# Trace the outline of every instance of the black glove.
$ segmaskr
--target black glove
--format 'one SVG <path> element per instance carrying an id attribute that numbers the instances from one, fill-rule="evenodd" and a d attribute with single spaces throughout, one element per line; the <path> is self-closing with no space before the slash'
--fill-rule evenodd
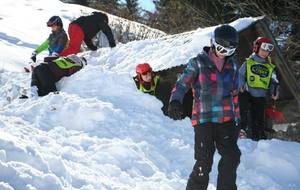
<path id="1" fill-rule="evenodd" d="M 85 42 L 87 46 L 90 50 L 95 51 L 97 50 L 97 45 L 96 47 L 90 39 L 89 41 L 85 41 Z"/>
<path id="2" fill-rule="evenodd" d="M 169 105 L 168 110 L 169 117 L 175 120 L 179 120 L 184 118 L 182 118 L 183 112 L 182 104 L 179 101 L 175 100 L 171 101 Z"/>
<path id="3" fill-rule="evenodd" d="M 114 42 L 110 44 L 111 49 L 112 48 L 116 47 L 116 46 L 115 42 Z"/>
<path id="4" fill-rule="evenodd" d="M 36 62 L 36 56 L 32 56 L 31 58 L 34 63 Z"/>
<path id="5" fill-rule="evenodd" d="M 95 51 L 97 50 L 97 46 L 93 45 L 92 44 L 89 48 L 90 50 Z"/>
<path id="6" fill-rule="evenodd" d="M 32 53 L 31 58 L 33 62 L 37 62 L 36 61 L 37 52 L 35 51 L 33 52 Z"/>

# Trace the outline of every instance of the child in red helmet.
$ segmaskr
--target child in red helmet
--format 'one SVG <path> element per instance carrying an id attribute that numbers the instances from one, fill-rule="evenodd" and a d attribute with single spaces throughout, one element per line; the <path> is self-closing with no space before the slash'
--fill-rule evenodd
<path id="1" fill-rule="evenodd" d="M 136 67 L 136 74 L 137 74 L 134 78 L 137 88 L 141 91 L 145 93 L 148 93 L 152 95 L 155 95 L 158 82 L 159 82 L 159 76 L 156 76 L 152 71 L 152 70 L 151 66 L 147 63 L 142 63 L 144 64 L 138 64 Z"/>
<path id="2" fill-rule="evenodd" d="M 248 130 L 252 132 L 251 138 L 254 140 L 266 139 L 265 130 L 265 123 L 264 112 L 266 101 L 266 96 L 269 90 L 272 95 L 271 99 L 275 100 L 278 99 L 279 94 L 278 89 L 278 81 L 275 70 L 275 65 L 271 61 L 270 55 L 274 48 L 274 44 L 272 43 L 271 39 L 263 37 L 259 37 L 254 41 L 253 46 L 253 53 L 243 64 L 239 70 L 239 102 L 241 118 L 240 127 L 241 125 L 241 135 L 245 137 L 246 133 L 248 137 L 249 135 Z M 247 121 L 250 114 L 251 122 Z M 252 124 L 249 126 L 250 122 Z"/>
<path id="3" fill-rule="evenodd" d="M 169 98 L 171 90 L 171 84 L 169 84 L 165 81 L 161 80 L 159 76 L 154 73 L 151 67 L 148 63 L 141 63 L 143 64 L 138 64 L 136 67 L 136 76 L 133 78 L 138 89 L 143 92 L 146 93 L 153 95 L 161 101 L 162 101 L 163 105 L 162 110 L 165 115 L 167 115 L 167 110 L 169 102 Z"/>

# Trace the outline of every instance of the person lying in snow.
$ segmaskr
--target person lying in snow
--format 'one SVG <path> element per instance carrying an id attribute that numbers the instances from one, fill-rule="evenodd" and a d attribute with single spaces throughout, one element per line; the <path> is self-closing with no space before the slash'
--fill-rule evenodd
<path id="1" fill-rule="evenodd" d="M 169 85 L 160 78 L 160 76 L 156 75 L 153 71 L 151 67 L 148 63 L 144 63 L 142 64 L 138 64 L 136 67 L 136 73 L 137 75 L 133 78 L 137 87 L 141 92 L 148 93 L 155 96 L 156 97 L 160 100 L 162 101 L 163 105 L 162 110 L 165 115 L 167 115 L 167 110 L 171 89 L 171 85 Z"/>
<path id="2" fill-rule="evenodd" d="M 83 68 L 87 63 L 85 58 L 73 54 L 65 57 L 61 57 L 57 58 L 53 57 L 46 57 L 44 60 L 45 62 L 39 65 L 33 69 L 31 81 L 31 92 L 29 96 L 44 96 L 50 93 L 51 92 L 55 92 L 57 91 L 56 84 L 60 79 L 66 76 L 69 76 L 73 74 Z M 28 96 L 27 95 L 23 95 L 19 98 L 23 99 L 24 98 L 28 98 Z"/>

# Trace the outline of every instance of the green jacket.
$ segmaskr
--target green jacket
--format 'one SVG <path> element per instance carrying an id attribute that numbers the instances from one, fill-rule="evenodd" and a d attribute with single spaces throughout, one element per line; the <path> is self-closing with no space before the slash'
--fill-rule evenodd
<path id="1" fill-rule="evenodd" d="M 52 56 L 54 53 L 59 55 L 64 49 L 66 47 L 68 40 L 67 34 L 66 33 L 63 28 L 59 30 L 51 33 L 47 39 L 39 46 L 35 49 L 35 52 L 38 54 L 47 49 L 48 47 L 49 55 L 50 56 Z"/>

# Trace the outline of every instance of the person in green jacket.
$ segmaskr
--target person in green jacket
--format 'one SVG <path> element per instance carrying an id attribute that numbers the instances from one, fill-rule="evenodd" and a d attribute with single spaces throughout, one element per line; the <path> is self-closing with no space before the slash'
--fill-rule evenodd
<path id="1" fill-rule="evenodd" d="M 58 16 L 53 16 L 48 20 L 47 25 L 47 26 L 52 28 L 51 29 L 52 32 L 46 40 L 32 52 L 31 58 L 33 62 L 36 62 L 36 56 L 43 51 L 47 49 L 48 49 L 49 53 L 49 56 L 57 57 L 61 55 L 60 54 L 64 49 L 66 46 L 68 41 L 68 37 L 64 29 L 63 28 L 63 23 L 60 17 Z"/>

